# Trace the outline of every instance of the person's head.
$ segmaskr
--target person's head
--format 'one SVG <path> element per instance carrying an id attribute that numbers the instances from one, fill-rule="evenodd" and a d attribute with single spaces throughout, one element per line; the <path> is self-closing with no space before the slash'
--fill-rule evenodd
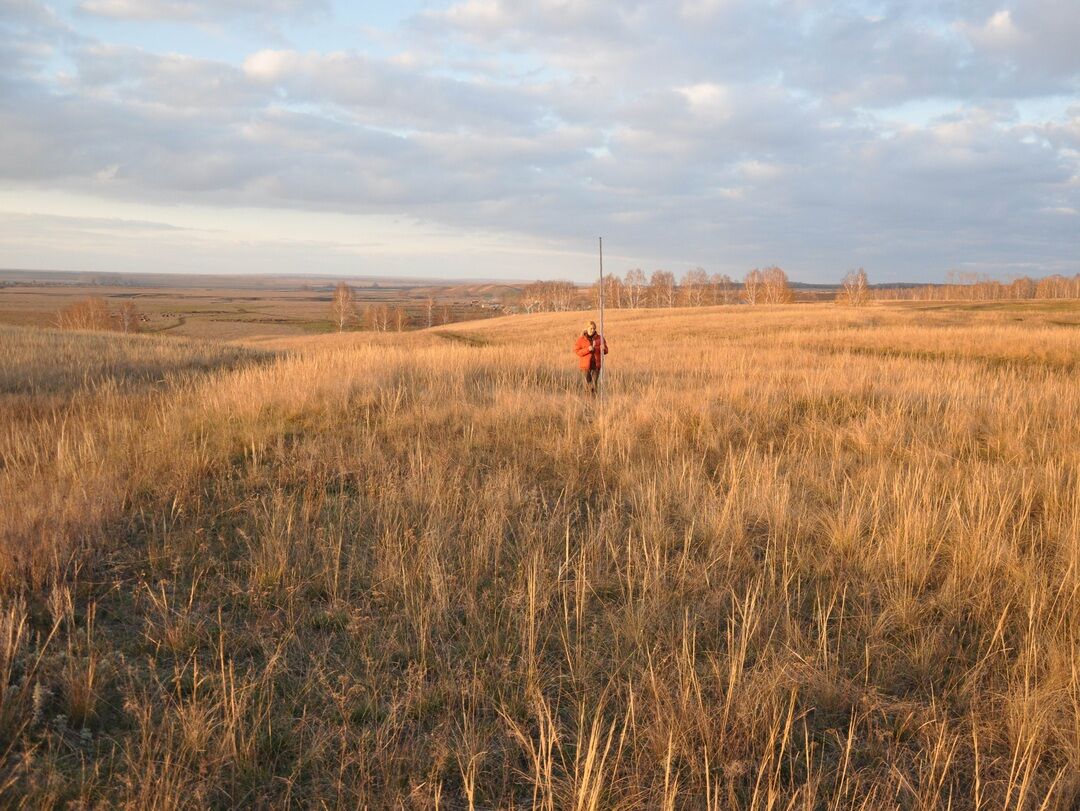
<path id="1" fill-rule="evenodd" d="M 596 325 L 594 321 L 588 321 L 586 327 L 585 331 L 587 335 L 591 336 L 596 333 Z"/>

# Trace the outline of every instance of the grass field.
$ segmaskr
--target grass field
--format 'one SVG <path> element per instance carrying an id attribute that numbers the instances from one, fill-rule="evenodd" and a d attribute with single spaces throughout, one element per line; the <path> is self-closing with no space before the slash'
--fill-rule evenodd
<path id="1" fill-rule="evenodd" d="M 337 331 L 331 306 L 336 279 L 248 275 L 229 277 L 170 276 L 149 274 L 98 277 L 94 274 L 0 271 L 0 325 L 55 327 L 60 310 L 90 297 L 102 297 L 112 309 L 131 303 L 142 317 L 139 322 L 140 332 L 178 337 L 232 341 L 254 338 L 301 336 Z M 517 287 L 493 283 L 441 283 L 385 279 L 381 281 L 351 280 L 358 312 L 348 328 L 360 328 L 363 308 L 372 305 L 402 306 L 411 319 L 410 329 L 426 325 L 427 300 L 434 300 L 433 323 L 490 317 L 499 303 L 513 299 Z"/>
<path id="2" fill-rule="evenodd" d="M 603 412 L 583 395 L 570 349 L 584 314 L 519 316 L 403 334 L 263 337 L 258 346 L 0 328 L 0 805 L 33 807 L 710 808 L 1074 808 L 1080 800 L 1080 305 L 1052 307 L 806 306 L 610 312 L 607 327 L 611 350 Z"/>

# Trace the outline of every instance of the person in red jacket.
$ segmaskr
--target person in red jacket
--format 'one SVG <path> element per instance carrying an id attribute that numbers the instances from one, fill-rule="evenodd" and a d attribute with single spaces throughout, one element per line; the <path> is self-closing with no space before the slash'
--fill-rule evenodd
<path id="1" fill-rule="evenodd" d="M 608 347 L 604 338 L 597 332 L 595 322 L 589 321 L 585 330 L 578 338 L 575 345 L 575 352 L 579 360 L 579 367 L 583 374 L 589 393 L 595 395 L 603 363 L 602 356 L 608 354 Z"/>

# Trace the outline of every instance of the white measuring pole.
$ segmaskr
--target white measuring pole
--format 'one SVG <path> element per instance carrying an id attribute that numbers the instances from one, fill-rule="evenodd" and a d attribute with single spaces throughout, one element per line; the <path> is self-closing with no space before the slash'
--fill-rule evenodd
<path id="1" fill-rule="evenodd" d="M 598 368 L 600 373 L 598 384 L 599 384 L 600 410 L 602 416 L 603 412 L 604 397 L 603 393 L 605 376 L 603 371 L 604 361 L 604 347 L 606 340 L 604 329 L 604 288 L 603 265 L 602 237 L 599 237 L 599 302 L 600 324 L 600 359 Z"/>

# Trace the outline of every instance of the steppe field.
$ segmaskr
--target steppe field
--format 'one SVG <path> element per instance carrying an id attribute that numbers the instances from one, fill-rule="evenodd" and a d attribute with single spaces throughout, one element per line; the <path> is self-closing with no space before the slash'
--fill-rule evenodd
<path id="1" fill-rule="evenodd" d="M 583 394 L 571 346 L 587 314 L 522 315 L 405 333 L 274 336 L 247 344 L 0 326 L 0 806 L 32 808 L 757 809 L 1070 809 L 1080 804 L 1080 301 L 982 305 L 758 306 L 609 312 L 606 327 L 611 350 L 602 408 Z"/>
<path id="2" fill-rule="evenodd" d="M 103 299 L 112 311 L 129 304 L 137 312 L 140 332 L 165 336 L 230 341 L 270 340 L 336 331 L 332 310 L 333 290 L 339 279 L 304 276 L 243 275 L 231 276 L 170 276 L 163 274 L 107 274 L 19 271 L 0 269 L 0 325 L 55 327 L 63 310 L 93 298 Z M 428 325 L 428 301 L 432 302 L 431 323 L 437 324 L 484 318 L 495 314 L 500 303 L 517 295 L 521 288 L 499 283 L 449 283 L 386 278 L 349 281 L 357 311 L 347 325 L 351 331 L 363 327 L 362 309 L 372 306 L 400 307 L 409 318 L 408 329 Z"/>

